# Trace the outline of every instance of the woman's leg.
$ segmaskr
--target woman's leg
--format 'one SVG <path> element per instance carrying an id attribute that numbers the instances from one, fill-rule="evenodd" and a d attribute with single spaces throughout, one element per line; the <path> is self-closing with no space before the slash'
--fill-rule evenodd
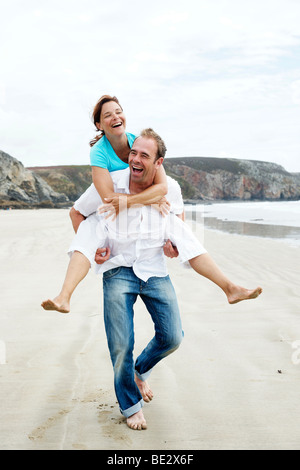
<path id="1" fill-rule="evenodd" d="M 227 278 L 211 257 L 206 250 L 195 236 L 189 226 L 173 214 L 170 214 L 169 221 L 169 237 L 172 243 L 177 247 L 181 261 L 186 263 L 187 259 L 192 268 L 199 274 L 205 277 L 214 283 L 222 289 L 226 295 L 229 303 L 234 304 L 241 301 L 258 297 L 262 291 L 261 287 L 251 290 L 245 288 L 235 284 Z"/>
<path id="2" fill-rule="evenodd" d="M 105 242 L 106 236 L 97 216 L 96 215 L 92 215 L 80 223 L 76 234 L 68 251 L 71 257 L 63 285 L 61 293 L 52 300 L 48 299 L 41 304 L 45 310 L 55 310 L 64 313 L 68 313 L 70 310 L 70 300 L 73 293 L 78 284 L 82 281 L 87 274 L 94 261 L 96 251 L 99 246 L 105 246 Z"/>
<path id="3" fill-rule="evenodd" d="M 71 297 L 74 291 L 77 286 L 85 277 L 89 271 L 90 267 L 90 261 L 82 253 L 78 251 L 74 251 L 71 257 L 68 267 L 64 282 L 60 293 L 53 300 L 49 299 L 43 302 L 42 302 L 41 306 L 46 310 L 54 310 L 58 311 L 62 313 L 69 313 L 70 309 L 70 303 Z"/>
<path id="4" fill-rule="evenodd" d="M 214 283 L 222 289 L 227 297 L 229 303 L 234 304 L 247 299 L 253 299 L 259 296 L 262 292 L 262 287 L 257 287 L 256 289 L 250 290 L 237 285 L 230 281 L 224 274 L 216 264 L 209 254 L 206 253 L 189 260 L 189 263 L 194 270 L 199 274 L 205 277 Z"/>

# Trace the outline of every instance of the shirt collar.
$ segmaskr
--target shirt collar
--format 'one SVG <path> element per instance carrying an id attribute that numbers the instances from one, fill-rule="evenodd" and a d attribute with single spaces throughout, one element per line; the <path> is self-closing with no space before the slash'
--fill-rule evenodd
<path id="1" fill-rule="evenodd" d="M 119 176 L 117 180 L 115 180 L 116 190 L 121 189 L 123 189 L 125 193 L 129 193 L 130 175 L 130 170 L 131 169 L 127 168 L 126 169 L 114 172 L 116 173 L 114 174 Z M 114 179 L 115 179 L 113 175 L 112 173 L 113 180 Z"/>

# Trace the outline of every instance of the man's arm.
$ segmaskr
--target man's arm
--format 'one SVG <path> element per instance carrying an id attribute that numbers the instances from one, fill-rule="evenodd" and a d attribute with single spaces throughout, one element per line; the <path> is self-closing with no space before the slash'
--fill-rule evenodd
<path id="1" fill-rule="evenodd" d="M 169 240 L 168 239 L 163 248 L 163 249 L 165 256 L 169 257 L 170 258 L 175 258 L 179 256 L 179 253 L 177 248 L 174 244 L 173 246 L 172 242 Z M 183 221 L 185 221 L 185 212 L 181 213 L 183 214 L 176 214 L 178 218 L 182 220 Z"/>
<path id="2" fill-rule="evenodd" d="M 179 253 L 176 246 L 174 246 L 170 240 L 167 240 L 167 241 L 164 246 L 163 249 L 165 256 L 169 257 L 170 258 L 175 258 L 179 256 Z"/>
<path id="3" fill-rule="evenodd" d="M 108 259 L 109 260 L 111 252 L 109 248 L 108 247 L 106 248 L 98 248 L 95 254 L 95 262 L 100 265 L 105 263 Z"/>
<path id="4" fill-rule="evenodd" d="M 184 221 L 185 219 L 184 205 L 180 186 L 177 181 L 170 177 L 168 177 L 168 186 L 169 190 L 167 196 L 167 197 L 171 204 L 171 212 L 174 212 L 178 218 Z M 168 239 L 163 248 L 164 253 L 166 257 L 173 258 L 178 257 L 179 255 L 177 247 Z"/>

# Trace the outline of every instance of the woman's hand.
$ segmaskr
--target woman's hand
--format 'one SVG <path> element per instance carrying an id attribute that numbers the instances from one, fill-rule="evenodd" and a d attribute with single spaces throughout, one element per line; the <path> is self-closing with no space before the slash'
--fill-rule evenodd
<path id="1" fill-rule="evenodd" d="M 170 211 L 170 204 L 166 198 L 164 196 L 158 203 L 154 204 L 151 205 L 157 210 L 164 216 L 168 215 Z"/>
<path id="2" fill-rule="evenodd" d="M 112 220 L 115 220 L 118 215 L 121 211 L 131 207 L 131 205 L 136 205 L 131 200 L 131 196 L 121 195 L 115 195 L 117 196 L 112 196 L 108 198 L 104 198 L 105 203 L 101 205 L 98 209 L 98 214 L 103 214 L 107 213 L 105 220 L 112 216 Z M 170 204 L 168 200 L 164 197 L 157 203 L 151 205 L 160 212 L 164 216 L 169 214 L 170 210 Z"/>
<path id="3" fill-rule="evenodd" d="M 168 200 L 164 197 L 165 198 L 162 198 L 158 204 L 159 206 L 160 213 L 163 215 L 167 215 L 169 214 L 171 205 L 170 204 Z"/>
<path id="4" fill-rule="evenodd" d="M 104 198 L 105 202 L 105 203 L 101 205 L 98 209 L 98 213 L 101 214 L 107 213 L 105 219 L 108 219 L 109 217 L 113 217 L 112 220 L 115 220 L 121 210 L 127 209 L 128 205 L 127 204 L 127 197 L 126 195 L 122 196 L 117 195 L 109 198 Z"/>

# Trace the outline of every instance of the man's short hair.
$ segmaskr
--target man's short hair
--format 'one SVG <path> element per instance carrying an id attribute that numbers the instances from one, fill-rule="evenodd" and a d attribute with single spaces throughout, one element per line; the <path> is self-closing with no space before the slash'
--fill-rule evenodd
<path id="1" fill-rule="evenodd" d="M 156 156 L 155 161 L 159 159 L 160 158 L 164 158 L 167 150 L 166 146 L 162 138 L 151 128 L 147 128 L 147 129 L 142 130 L 140 134 L 140 137 L 150 138 L 154 140 L 157 144 L 157 148 L 158 148 Z"/>

